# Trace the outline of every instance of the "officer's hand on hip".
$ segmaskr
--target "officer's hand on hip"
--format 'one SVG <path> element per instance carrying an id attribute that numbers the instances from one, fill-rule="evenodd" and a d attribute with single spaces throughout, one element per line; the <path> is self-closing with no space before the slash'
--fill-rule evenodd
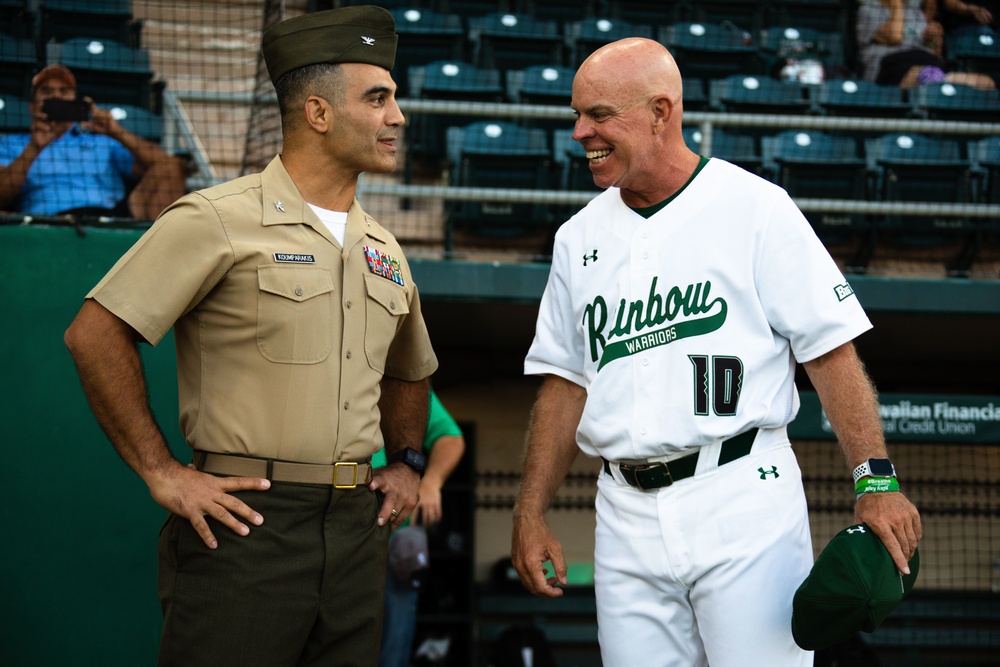
<path id="1" fill-rule="evenodd" d="M 250 533 L 250 528 L 236 517 L 241 518 L 257 526 L 263 525 L 263 516 L 230 493 L 237 491 L 264 491 L 270 488 L 270 481 L 262 478 L 234 477 L 218 477 L 178 464 L 167 470 L 148 477 L 147 482 L 153 499 L 170 512 L 188 519 L 195 530 L 209 548 L 217 549 L 218 543 L 205 517 L 210 516 L 238 534 L 245 536 Z"/>

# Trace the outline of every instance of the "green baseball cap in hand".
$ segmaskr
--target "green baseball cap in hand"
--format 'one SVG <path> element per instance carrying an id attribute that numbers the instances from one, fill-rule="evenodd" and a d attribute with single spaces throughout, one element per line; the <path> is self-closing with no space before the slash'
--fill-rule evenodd
<path id="1" fill-rule="evenodd" d="M 820 554 L 806 579 L 797 590 L 793 599 L 792 632 L 796 644 L 805 650 L 818 650 L 844 642 L 859 631 L 872 632 L 886 619 L 913 587 L 919 567 L 919 554 L 916 550 L 909 564 L 910 575 L 901 575 L 880 538 L 864 523 L 843 530 L 835 536 Z"/>

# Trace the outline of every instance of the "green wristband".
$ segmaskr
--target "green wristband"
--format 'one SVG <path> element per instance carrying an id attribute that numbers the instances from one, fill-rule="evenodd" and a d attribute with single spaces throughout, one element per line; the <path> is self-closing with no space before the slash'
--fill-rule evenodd
<path id="1" fill-rule="evenodd" d="M 867 493 L 871 493 L 894 492 L 899 491 L 899 484 L 896 477 L 888 477 L 880 478 L 864 477 L 856 482 L 855 487 L 856 497 L 858 498 Z"/>

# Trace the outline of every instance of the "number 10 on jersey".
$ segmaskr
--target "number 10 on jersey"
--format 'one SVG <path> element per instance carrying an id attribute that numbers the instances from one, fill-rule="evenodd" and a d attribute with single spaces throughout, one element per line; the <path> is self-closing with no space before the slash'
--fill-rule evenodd
<path id="1" fill-rule="evenodd" d="M 688 355 L 694 369 L 694 406 L 696 415 L 708 415 L 710 406 L 716 416 L 735 416 L 743 381 L 743 364 L 739 358 L 726 356 Z"/>

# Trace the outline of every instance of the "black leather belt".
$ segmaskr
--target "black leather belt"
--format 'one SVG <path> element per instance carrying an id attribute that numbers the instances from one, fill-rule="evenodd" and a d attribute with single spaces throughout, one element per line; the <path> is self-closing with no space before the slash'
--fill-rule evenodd
<path id="1" fill-rule="evenodd" d="M 701 450 L 668 462 L 656 462 L 641 464 L 614 463 L 604 460 L 603 466 L 606 473 L 610 476 L 612 464 L 619 469 L 624 480 L 632 486 L 645 490 L 663 488 L 683 479 L 691 477 L 695 474 Z M 749 454 L 758 431 L 757 427 L 722 442 L 718 463 L 719 467 Z"/>

